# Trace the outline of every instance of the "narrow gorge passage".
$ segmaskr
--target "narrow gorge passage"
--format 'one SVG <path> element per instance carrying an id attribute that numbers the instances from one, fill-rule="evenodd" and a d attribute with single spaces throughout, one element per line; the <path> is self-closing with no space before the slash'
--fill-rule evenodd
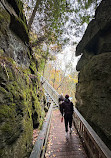
<path id="1" fill-rule="evenodd" d="M 47 148 L 45 156 L 47 158 L 78 158 L 87 158 L 86 154 L 84 150 L 81 142 L 76 130 L 74 126 L 73 125 L 73 130 L 71 136 L 69 133 L 68 138 L 67 140 L 65 136 L 65 131 L 64 122 L 61 122 L 61 115 L 58 109 L 54 109 L 52 114 L 52 118 L 50 131 L 48 141 Z"/>

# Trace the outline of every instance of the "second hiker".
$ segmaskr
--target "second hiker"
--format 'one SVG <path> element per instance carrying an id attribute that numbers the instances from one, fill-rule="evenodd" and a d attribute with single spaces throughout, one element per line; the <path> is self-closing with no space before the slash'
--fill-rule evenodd
<path id="1" fill-rule="evenodd" d="M 61 111 L 61 106 L 64 100 L 63 94 L 61 94 L 58 99 L 59 107 L 60 113 Z"/>

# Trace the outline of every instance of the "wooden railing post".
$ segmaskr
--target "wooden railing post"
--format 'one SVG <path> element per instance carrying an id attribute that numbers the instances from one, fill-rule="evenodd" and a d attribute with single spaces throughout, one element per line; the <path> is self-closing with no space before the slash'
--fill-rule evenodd
<path id="1" fill-rule="evenodd" d="M 101 139 L 99 137 L 88 123 L 79 112 L 75 107 L 74 110 L 74 120 L 76 128 L 80 136 L 84 142 L 85 147 L 86 147 L 89 158 L 111 158 L 111 152 Z M 78 124 L 79 121 L 79 126 Z"/>
<path id="2" fill-rule="evenodd" d="M 79 112 L 74 106 L 74 117 L 73 121 L 76 128 L 85 147 L 87 151 L 88 155 L 89 158 L 111 158 L 111 152 L 101 139 L 99 137 L 88 123 Z M 51 85 L 43 78 L 44 82 L 43 86 L 46 92 L 48 92 L 48 93 L 51 97 L 53 101 L 54 101 L 57 106 L 58 104 L 58 99 L 59 95 Z"/>

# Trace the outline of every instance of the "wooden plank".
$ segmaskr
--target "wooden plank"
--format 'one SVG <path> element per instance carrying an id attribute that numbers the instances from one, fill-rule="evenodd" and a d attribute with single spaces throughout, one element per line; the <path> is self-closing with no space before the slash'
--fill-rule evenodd
<path id="1" fill-rule="evenodd" d="M 64 157 L 69 158 L 71 157 L 76 158 L 87 158 L 87 157 L 81 142 L 76 130 L 72 124 L 72 134 L 68 133 L 68 137 L 66 140 L 65 133 L 65 126 L 63 122 L 61 124 L 61 115 L 59 109 L 54 109 L 52 113 L 51 125 L 50 132 L 48 140 L 47 147 L 45 155 L 46 158 L 54 157 L 57 158 L 61 157 L 64 158 Z"/>

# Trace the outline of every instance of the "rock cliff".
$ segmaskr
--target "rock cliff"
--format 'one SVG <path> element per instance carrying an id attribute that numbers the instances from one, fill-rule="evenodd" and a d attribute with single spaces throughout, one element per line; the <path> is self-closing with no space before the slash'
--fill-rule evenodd
<path id="1" fill-rule="evenodd" d="M 38 61 L 33 57 L 33 53 L 29 46 L 29 38 L 27 25 L 25 17 L 23 14 L 23 9 L 21 0 L 1 0 L 0 3 L 0 157 L 5 158 L 17 158 L 28 157 L 32 149 L 32 139 L 33 127 L 38 127 L 42 123 L 44 115 L 44 109 L 43 104 L 41 107 L 41 100 L 43 100 L 43 93 L 40 88 L 41 85 L 39 79 L 37 71 L 38 67 Z"/>
<path id="2" fill-rule="evenodd" d="M 77 65 L 77 69 L 79 72 L 79 80 L 77 85 L 77 89 L 76 96 L 77 102 L 76 106 L 80 112 L 93 128 L 109 148 L 111 149 L 111 95 L 111 15 L 111 0 L 106 0 L 108 1 L 103 0 L 97 9 L 95 13 L 95 15 L 94 19 L 90 22 L 82 39 L 78 45 L 76 49 L 76 56 L 81 55 L 81 59 L 79 61 Z"/>

